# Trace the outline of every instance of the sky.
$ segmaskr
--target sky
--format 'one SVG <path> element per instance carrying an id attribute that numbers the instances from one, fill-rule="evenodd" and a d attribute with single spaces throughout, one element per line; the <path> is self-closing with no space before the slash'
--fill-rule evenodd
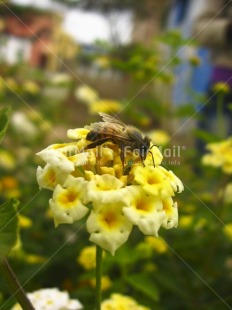
<path id="1" fill-rule="evenodd" d="M 51 9 L 55 9 L 59 11 L 63 14 L 64 21 L 63 22 L 63 27 L 64 31 L 70 34 L 77 42 L 82 43 L 89 44 L 93 42 L 97 39 L 106 40 L 111 40 L 112 28 L 115 34 L 115 31 L 120 42 L 124 43 L 129 41 L 132 29 L 132 16 L 129 12 L 121 13 L 114 13 L 106 18 L 103 14 L 101 14 L 94 12 L 85 12 L 78 9 L 70 9 L 62 7 L 58 4 L 56 4 L 50 0 L 13 0 L 12 2 L 22 5 L 31 5 L 36 6 L 42 8 Z"/>

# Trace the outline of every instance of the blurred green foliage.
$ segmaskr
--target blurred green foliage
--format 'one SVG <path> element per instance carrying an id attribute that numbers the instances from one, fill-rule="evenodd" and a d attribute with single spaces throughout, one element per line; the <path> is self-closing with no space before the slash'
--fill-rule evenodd
<path id="1" fill-rule="evenodd" d="M 74 95 L 75 89 L 81 82 L 69 75 L 59 79 L 59 75 L 30 68 L 24 64 L 10 66 L 2 63 L 0 73 L 0 104 L 6 108 L 10 106 L 12 110 L 8 131 L 4 138 L 0 151 L 0 204 L 11 198 L 20 199 L 19 212 L 27 218 L 21 218 L 20 227 L 20 243 L 10 255 L 11 263 L 22 284 L 28 292 L 41 288 L 54 287 L 68 290 L 73 298 L 78 298 L 84 305 L 86 310 L 92 310 L 94 292 L 94 288 L 91 282 L 94 277 L 94 269 L 86 270 L 76 261 L 84 247 L 91 245 L 84 224 L 84 220 L 73 225 L 62 225 L 55 229 L 48 205 L 52 193 L 47 190 L 39 190 L 36 180 L 36 167 L 41 164 L 35 154 L 50 144 L 66 141 L 66 129 L 80 127 L 97 118 L 88 114 L 87 109 Z M 111 284 L 103 293 L 103 298 L 107 298 L 113 291 L 131 296 L 144 305 L 156 310 L 193 309 L 198 308 L 203 310 L 226 309 L 232 306 L 231 284 L 232 280 L 232 237 L 224 232 L 225 225 L 232 222 L 232 205 L 224 202 L 223 193 L 226 185 L 231 179 L 231 175 L 225 175 L 218 169 L 202 166 L 201 161 L 202 154 L 194 147 L 195 135 L 189 130 L 187 139 L 175 141 L 175 145 L 186 146 L 181 149 L 180 156 L 164 157 L 164 166 L 178 175 L 185 186 L 185 190 L 178 198 L 180 224 L 178 228 L 170 231 L 162 230 L 160 234 L 167 244 L 167 249 L 162 253 L 145 242 L 141 234 L 135 229 L 128 242 L 117 251 L 114 257 L 106 253 L 103 262 L 103 274 L 110 278 Z M 122 112 L 122 117 L 128 124 L 132 123 L 147 130 L 158 128 L 166 129 L 165 124 L 176 117 L 181 121 L 193 114 L 194 108 L 188 103 L 177 110 L 173 109 L 171 102 L 163 103 L 154 91 L 153 81 L 172 90 L 173 69 L 180 63 L 180 59 L 174 57 L 165 70 L 160 70 L 165 63 L 157 41 L 153 48 L 148 49 L 141 46 L 130 46 L 118 51 L 111 49 L 108 55 L 110 70 L 115 70 L 129 78 L 131 87 L 128 91 L 128 97 L 121 100 L 125 108 Z M 173 32 L 160 41 L 169 45 L 174 56 L 177 47 L 185 43 Z M 2 309 L 9 309 L 14 302 L 1 280 L 0 285 Z M 136 94 L 137 86 L 149 83 L 149 87 L 142 93 Z M 200 135 L 206 141 L 213 141 L 212 134 L 205 132 Z M 1 128 L 4 120 L 1 114 L 0 119 Z M 172 141 L 164 147 L 172 148 Z"/>

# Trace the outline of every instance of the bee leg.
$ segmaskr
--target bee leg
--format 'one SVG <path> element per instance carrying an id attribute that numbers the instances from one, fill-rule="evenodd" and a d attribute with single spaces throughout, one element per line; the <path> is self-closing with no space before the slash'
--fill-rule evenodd
<path id="1" fill-rule="evenodd" d="M 95 142 L 91 143 L 90 144 L 86 146 L 84 150 L 87 149 L 91 149 L 101 145 L 106 142 L 110 140 L 109 138 L 102 138 L 104 139 L 100 139 Z"/>
<path id="2" fill-rule="evenodd" d="M 140 156 L 141 160 L 142 163 L 145 168 L 144 160 L 143 162 L 143 158 L 144 157 Z"/>
<path id="3" fill-rule="evenodd" d="M 153 154 L 150 150 L 149 153 L 151 153 L 153 164 L 155 168 L 155 163 Z M 152 147 L 155 146 L 154 144 Z"/>
<path id="4" fill-rule="evenodd" d="M 124 165 L 125 167 L 124 162 L 125 157 L 124 150 L 124 144 L 120 144 L 120 148 L 121 150 L 120 154 L 120 158 L 122 162 L 123 168 L 124 170 Z"/>

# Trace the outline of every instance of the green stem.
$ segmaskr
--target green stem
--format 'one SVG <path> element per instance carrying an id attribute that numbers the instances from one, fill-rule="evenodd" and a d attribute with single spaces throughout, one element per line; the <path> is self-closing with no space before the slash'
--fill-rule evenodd
<path id="1" fill-rule="evenodd" d="M 26 294 L 23 288 L 20 284 L 8 261 L 6 257 L 4 257 L 0 259 L 0 270 L 2 275 L 5 279 L 9 287 L 9 288 L 13 295 L 24 310 L 35 310 L 35 309 L 26 295 Z"/>
<path id="2" fill-rule="evenodd" d="M 224 94 L 219 93 L 218 95 L 217 106 L 217 128 L 220 138 L 225 138 L 226 133 L 224 119 L 223 108 L 224 98 Z"/>
<path id="3" fill-rule="evenodd" d="M 102 256 L 103 252 L 102 248 L 97 245 L 96 246 L 96 306 L 96 310 L 101 310 L 101 285 L 102 267 Z"/>

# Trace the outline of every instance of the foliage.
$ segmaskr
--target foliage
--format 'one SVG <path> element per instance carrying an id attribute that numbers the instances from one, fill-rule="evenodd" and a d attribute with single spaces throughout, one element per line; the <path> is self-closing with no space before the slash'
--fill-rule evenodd
<path id="1" fill-rule="evenodd" d="M 0 249 L 0 257 L 5 256 L 11 249 L 16 243 L 17 239 L 17 235 L 18 231 L 17 226 L 18 222 L 16 206 L 18 204 L 17 202 L 12 200 L 7 202 L 0 205 L 0 238 L 1 242 Z"/>
<path id="2" fill-rule="evenodd" d="M 71 127 L 75 128 L 100 119 L 89 113 L 91 102 L 85 105 L 74 93 L 81 83 L 77 78 L 66 74 L 67 79 L 55 79 L 55 75 L 21 65 L 10 66 L 6 64 L 1 64 L 0 102 L 12 108 L 8 131 L 4 138 L 0 151 L 0 201 L 4 208 L 10 208 L 13 219 L 15 212 L 11 202 L 4 203 L 11 198 L 20 198 L 19 213 L 24 216 L 20 221 L 20 241 L 10 256 L 11 264 L 28 292 L 47 287 L 57 287 L 62 290 L 68 290 L 72 298 L 77 298 L 85 305 L 85 309 L 91 310 L 94 293 L 94 268 L 85 269 L 78 259 L 84 248 L 91 245 L 84 224 L 84 220 L 73 225 L 62 225 L 55 229 L 48 204 L 51 191 L 38 188 L 35 174 L 37 166 L 42 164 L 35 154 L 51 143 L 66 143 L 66 130 Z M 195 133 L 187 130 L 187 138 L 178 137 L 175 142 L 166 144 L 162 149 L 164 155 L 163 166 L 179 175 L 185 186 L 185 191 L 178 197 L 179 215 L 179 227 L 171 231 L 161 230 L 160 234 L 166 246 L 163 251 L 157 246 L 145 239 L 137 229 L 133 229 L 130 240 L 119 249 L 114 256 L 105 253 L 103 260 L 103 300 L 116 292 L 133 297 L 139 303 L 152 309 L 218 309 L 226 309 L 231 305 L 232 253 L 230 229 L 225 230 L 226 224 L 232 225 L 231 200 L 224 197 L 225 190 L 231 180 L 231 175 L 226 175 L 218 168 L 203 165 L 201 159 L 203 154 L 195 148 Z M 177 57 L 160 76 L 156 75 L 163 62 L 162 53 L 157 49 L 147 49 L 137 46 L 131 46 L 119 51 L 110 51 L 109 57 L 110 69 L 93 71 L 98 82 L 105 73 L 117 72 L 122 88 L 126 79 L 130 80 L 126 95 L 119 98 L 117 93 L 110 98 L 119 101 L 123 109 L 122 118 L 127 124 L 133 124 L 147 131 L 158 127 L 164 130 L 174 117 L 183 121 L 194 112 L 187 102 L 185 108 L 175 110 L 171 103 L 171 96 L 168 96 L 167 105 L 162 104 L 159 97 L 163 84 L 170 91 L 173 85 L 171 78 L 173 70 L 180 61 Z M 0 289 L 5 309 L 9 309 L 14 302 L 1 280 Z M 159 84 L 158 91 L 154 93 L 153 83 L 149 84 L 150 88 L 137 96 L 138 89 L 152 78 Z M 200 132 L 201 137 L 208 142 L 217 141 L 209 132 Z M 0 125 L 4 132 L 6 127 L 6 109 L 2 109 Z M 98 97 L 104 97 L 104 92 L 96 87 Z M 174 147 L 180 146 L 180 154 L 174 154 Z M 113 95 L 113 84 L 107 87 Z M 138 79 L 138 72 L 143 72 L 142 78 Z M 15 239 L 11 238 L 9 249 Z M 169 130 L 169 136 L 176 134 Z M 90 62 L 94 64 L 95 58 Z"/>
<path id="3" fill-rule="evenodd" d="M 9 116 L 9 110 L 11 110 L 7 107 L 0 109 L 0 143 L 1 141 L 4 136 L 8 126 Z"/>

